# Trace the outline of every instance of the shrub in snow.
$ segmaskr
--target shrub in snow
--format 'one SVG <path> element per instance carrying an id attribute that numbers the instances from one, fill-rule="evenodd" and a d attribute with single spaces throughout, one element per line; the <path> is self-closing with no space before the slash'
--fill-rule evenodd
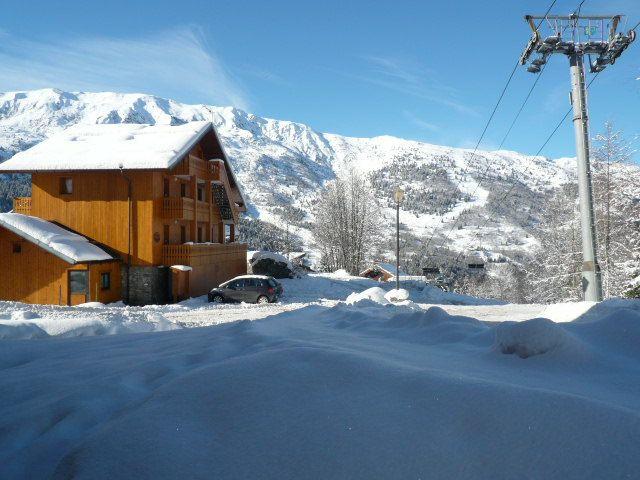
<path id="1" fill-rule="evenodd" d="M 385 298 L 390 302 L 398 302 L 407 301 L 409 298 L 409 292 L 405 289 L 393 289 L 385 294 Z"/>
<path id="2" fill-rule="evenodd" d="M 382 305 L 386 305 L 390 303 L 388 299 L 385 297 L 386 293 L 382 288 L 378 287 L 373 287 L 368 289 L 361 292 L 353 292 L 347 297 L 346 302 L 349 305 L 353 305 L 360 302 L 365 301 L 371 301 Z"/>
<path id="3" fill-rule="evenodd" d="M 537 318 L 521 322 L 514 322 L 510 321 L 499 324 L 495 329 L 496 334 L 494 348 L 505 354 L 517 354 L 520 358 L 525 358 L 546 353 L 572 343 L 572 339 L 568 333 L 560 326 L 549 319 L 541 318 Z"/>
<path id="4" fill-rule="evenodd" d="M 272 252 L 258 251 L 253 254 L 249 262 L 252 270 L 253 274 L 271 276 L 275 278 L 295 278 L 294 268 L 290 261 L 285 256 Z"/>

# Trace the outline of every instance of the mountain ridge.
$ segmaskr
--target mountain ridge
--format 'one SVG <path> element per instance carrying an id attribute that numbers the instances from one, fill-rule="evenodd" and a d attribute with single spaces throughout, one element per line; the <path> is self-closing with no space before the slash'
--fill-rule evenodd
<path id="1" fill-rule="evenodd" d="M 533 157 L 510 151 L 479 151 L 436 145 L 385 135 L 368 138 L 349 137 L 331 133 L 321 133 L 304 124 L 258 116 L 233 107 L 219 107 L 201 104 L 186 104 L 148 94 L 103 92 L 67 92 L 55 89 L 0 93 L 0 162 L 71 125 L 95 123 L 139 123 L 178 124 L 199 120 L 213 121 L 244 189 L 248 195 L 251 216 L 282 228 L 292 222 L 283 218 L 282 209 L 294 208 L 301 214 L 291 227 L 309 249 L 314 241 L 309 229 L 313 199 L 326 182 L 352 169 L 367 175 L 379 192 L 380 221 L 385 236 L 391 234 L 393 213 L 391 191 L 400 183 L 407 191 L 407 202 L 403 205 L 401 219 L 405 232 L 417 241 L 427 236 L 440 236 L 454 252 L 471 248 L 511 253 L 514 258 L 537 245 L 528 228 L 535 220 L 521 212 L 503 213 L 478 236 L 479 218 L 494 215 L 504 205 L 497 205 L 497 186 L 507 186 L 517 180 L 513 197 L 522 201 L 522 209 L 535 217 L 535 209 L 550 191 L 572 180 L 572 172 L 566 159 L 555 161 L 542 157 Z M 454 222 L 460 223 L 463 228 L 453 231 L 449 238 L 442 237 Z"/>

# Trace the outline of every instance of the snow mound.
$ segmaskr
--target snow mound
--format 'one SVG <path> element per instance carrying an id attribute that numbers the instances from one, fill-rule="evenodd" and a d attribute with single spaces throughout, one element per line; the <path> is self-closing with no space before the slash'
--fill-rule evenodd
<path id="1" fill-rule="evenodd" d="M 453 292 L 446 292 L 436 287 L 427 284 L 414 296 L 414 300 L 420 303 L 455 305 L 501 305 L 506 303 L 499 300 L 478 298 Z"/>
<path id="2" fill-rule="evenodd" d="M 499 324 L 495 330 L 495 339 L 494 348 L 505 354 L 515 354 L 522 358 L 526 358 L 547 353 L 571 346 L 575 346 L 578 342 L 561 326 L 546 318 L 536 318 L 522 322 L 514 322 L 510 321 Z"/>
<path id="3" fill-rule="evenodd" d="M 330 275 L 336 278 L 344 278 L 344 279 L 353 277 L 345 270 L 343 269 L 339 269 L 330 274 Z"/>
<path id="4" fill-rule="evenodd" d="M 40 318 L 39 314 L 33 311 L 29 310 L 18 310 L 11 313 L 11 321 L 23 321 L 35 319 Z"/>
<path id="5" fill-rule="evenodd" d="M 365 290 L 361 292 L 353 292 L 347 297 L 345 301 L 347 305 L 353 305 L 357 304 L 361 302 L 371 302 L 382 305 L 387 305 L 391 302 L 386 298 L 387 292 L 379 287 L 373 287 Z"/>
<path id="6" fill-rule="evenodd" d="M 449 314 L 439 307 L 432 307 L 426 310 L 417 306 L 411 302 L 402 303 L 392 308 L 379 308 L 379 304 L 370 299 L 364 299 L 356 304 L 340 304 L 318 315 L 326 326 L 340 330 L 386 339 L 394 339 L 407 342 L 427 345 L 460 343 L 470 340 L 474 337 L 490 331 L 490 327 L 474 318 Z M 488 347 L 491 343 L 491 338 L 487 340 L 482 339 Z"/>
<path id="7" fill-rule="evenodd" d="M 85 306 L 80 308 L 74 307 L 79 312 L 87 312 L 71 317 L 64 317 L 54 310 L 51 314 L 43 313 L 42 317 L 30 311 L 17 311 L 12 314 L 10 319 L 0 319 L 0 339 L 20 340 L 51 337 L 79 337 L 165 331 L 180 329 L 180 325 L 170 322 L 167 318 L 156 312 L 147 312 L 133 316 L 125 309 L 120 312 L 99 312 L 100 308 Z"/>
<path id="8" fill-rule="evenodd" d="M 48 337 L 48 333 L 43 329 L 34 323 L 28 322 L 14 322 L 10 323 L 0 322 L 0 339 L 4 340 L 11 339 L 34 339 Z"/>
<path id="9" fill-rule="evenodd" d="M 385 294 L 385 298 L 390 302 L 394 303 L 406 301 L 409 299 L 409 292 L 405 289 L 393 289 L 389 291 Z"/>

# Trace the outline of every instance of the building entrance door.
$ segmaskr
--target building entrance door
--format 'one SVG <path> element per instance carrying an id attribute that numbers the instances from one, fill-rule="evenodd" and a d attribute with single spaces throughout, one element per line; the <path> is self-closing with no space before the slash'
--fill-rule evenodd
<path id="1" fill-rule="evenodd" d="M 89 272 L 86 270 L 70 270 L 68 273 L 68 305 L 76 305 L 88 302 L 89 284 Z"/>

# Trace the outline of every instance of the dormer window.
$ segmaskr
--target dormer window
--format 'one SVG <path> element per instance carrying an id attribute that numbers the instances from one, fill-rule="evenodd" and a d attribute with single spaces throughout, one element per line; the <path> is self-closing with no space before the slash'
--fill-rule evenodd
<path id="1" fill-rule="evenodd" d="M 60 178 L 60 194 L 67 195 L 69 195 L 73 193 L 73 179 L 69 177 L 64 177 Z"/>

